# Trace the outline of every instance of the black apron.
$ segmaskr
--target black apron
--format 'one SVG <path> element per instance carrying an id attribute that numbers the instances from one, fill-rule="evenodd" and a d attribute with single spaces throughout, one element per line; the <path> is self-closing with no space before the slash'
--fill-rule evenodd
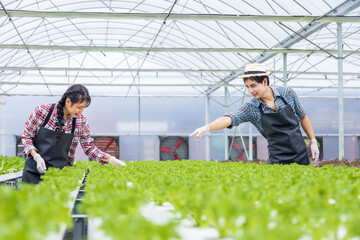
<path id="1" fill-rule="evenodd" d="M 290 107 L 284 98 L 280 96 L 280 98 L 286 106 L 283 109 L 277 112 L 273 113 L 264 113 L 262 109 L 260 103 L 259 109 L 261 113 L 261 122 L 268 142 L 269 162 L 271 164 L 287 164 L 296 163 L 302 165 L 307 165 L 310 163 L 305 143 L 300 130 L 300 126 L 291 107 Z"/>
<path id="2" fill-rule="evenodd" d="M 51 116 L 54 109 L 55 104 L 53 104 L 50 109 L 44 122 L 36 136 L 33 142 L 34 145 L 37 149 L 37 151 L 45 161 L 46 169 L 50 167 L 61 168 L 68 165 L 68 153 L 73 137 L 75 129 L 76 118 L 73 117 L 71 134 L 67 133 L 64 133 L 59 142 L 56 142 L 57 131 L 50 130 L 45 127 L 49 120 Z M 22 182 L 32 183 L 36 184 L 39 183 L 41 174 L 37 171 L 37 163 L 30 154 L 26 159 L 22 177 Z"/>

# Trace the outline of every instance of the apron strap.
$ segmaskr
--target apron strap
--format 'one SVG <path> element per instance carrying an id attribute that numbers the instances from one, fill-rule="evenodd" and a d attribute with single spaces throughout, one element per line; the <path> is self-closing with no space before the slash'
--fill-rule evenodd
<path id="1" fill-rule="evenodd" d="M 76 122 L 76 118 L 73 118 L 72 124 L 72 128 L 71 133 L 73 134 L 75 130 Z"/>
<path id="2" fill-rule="evenodd" d="M 288 105 L 287 101 L 281 96 L 279 96 L 279 97 L 285 105 Z M 262 102 L 258 107 L 261 114 L 262 115 L 263 115 Z"/>
<path id="3" fill-rule="evenodd" d="M 261 114 L 262 115 L 263 115 L 262 104 L 261 102 L 260 105 L 258 107 Z"/>
<path id="4" fill-rule="evenodd" d="M 52 104 L 52 105 L 49 111 L 43 124 L 42 127 L 46 127 L 45 126 L 48 122 L 51 116 L 55 106 L 55 104 Z M 76 122 L 76 118 L 73 118 L 72 124 L 72 128 L 71 133 L 73 134 L 75 130 Z"/>
<path id="5" fill-rule="evenodd" d="M 42 127 L 46 127 L 45 126 L 48 122 L 52 114 L 55 104 L 52 104 L 52 105 L 48 113 L 42 126 Z"/>
<path id="6" fill-rule="evenodd" d="M 278 97 L 283 101 L 283 103 L 286 105 L 288 105 L 287 101 L 281 96 Z"/>

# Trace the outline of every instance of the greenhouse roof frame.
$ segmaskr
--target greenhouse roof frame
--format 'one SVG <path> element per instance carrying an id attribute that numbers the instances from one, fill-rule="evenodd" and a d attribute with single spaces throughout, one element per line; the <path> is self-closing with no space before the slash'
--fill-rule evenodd
<path id="1" fill-rule="evenodd" d="M 151 48 L 151 52 L 238 52 L 247 53 L 245 52 L 260 53 L 266 52 L 271 53 L 298 53 L 311 54 L 315 53 L 320 54 L 336 54 L 338 50 L 326 49 L 300 49 L 278 48 L 265 49 L 265 48 L 260 49 L 254 48 L 166 48 Z M 91 51 L 114 52 L 145 52 L 149 51 L 149 48 L 143 47 L 110 47 L 88 46 L 72 46 L 50 45 L 26 45 L 26 46 L 18 44 L 0 44 L 0 49 L 17 49 L 50 50 L 56 50 L 79 51 Z M 360 54 L 360 50 L 344 50 L 343 53 L 346 54 Z"/>
<path id="2" fill-rule="evenodd" d="M 179 96 L 224 95 L 216 89 L 229 87 L 234 95 L 242 93 L 243 83 L 237 78 L 243 71 L 245 64 L 251 62 L 263 62 L 274 75 L 273 84 L 279 84 L 286 78 L 289 86 L 306 89 L 320 90 L 337 87 L 337 80 L 328 76 L 335 76 L 336 72 L 330 72 L 336 65 L 337 52 L 336 33 L 336 23 L 344 24 L 344 73 L 345 89 L 360 87 L 358 65 L 360 47 L 357 41 L 360 34 L 360 14 L 357 10 L 360 5 L 359 0 L 347 0 L 339 4 L 337 0 L 319 0 L 314 4 L 307 0 L 293 0 L 281 5 L 281 1 L 254 1 L 250 4 L 246 0 L 234 2 L 217 0 L 210 3 L 204 3 L 200 1 L 120 1 L 93 1 L 89 0 L 67 1 L 38 1 L 34 2 L 1 0 L 0 28 L 8 33 L 0 37 L 0 94 L 7 96 L 23 94 L 28 95 L 58 95 L 69 85 L 76 82 L 103 87 L 90 89 L 95 95 L 124 96 L 164 96 L 169 94 L 169 89 L 152 93 L 138 90 L 142 87 L 163 85 L 171 87 L 175 80 L 178 86 L 184 86 L 183 90 L 173 92 Z M 284 70 L 283 63 L 283 55 L 287 55 L 288 67 Z M 314 83 L 309 84 L 309 79 L 305 76 L 314 77 Z M 108 91 L 108 87 L 116 87 L 116 91 Z M 322 81 L 315 76 L 323 76 Z"/>
<path id="3" fill-rule="evenodd" d="M 297 43 L 303 39 L 305 39 L 309 36 L 327 26 L 330 22 L 319 22 L 313 21 L 301 29 L 297 31 L 293 31 L 291 35 L 274 46 L 273 48 L 282 47 L 288 48 Z M 334 14 L 343 15 L 348 13 L 360 6 L 360 1 L 347 0 L 345 1 L 335 8 L 331 10 L 323 16 L 319 17 L 320 19 L 327 16 Z M 255 62 L 262 63 L 271 58 L 274 57 L 275 53 L 266 52 L 255 58 Z M 230 82 L 241 74 L 233 74 L 219 81 L 221 82 Z M 219 88 L 218 87 L 210 88 L 206 92 L 206 94 L 210 94 Z M 328 54 L 332 54 L 329 51 Z"/>
<path id="4" fill-rule="evenodd" d="M 320 16 L 292 15 L 288 16 L 284 15 L 246 15 L 224 14 L 172 14 L 166 19 L 171 20 L 181 20 L 218 21 L 280 21 L 293 22 L 291 21 L 300 22 L 302 21 L 307 22 L 348 22 L 352 23 L 360 21 L 359 17 L 355 16 Z M 8 10 L 5 12 L 0 12 L 0 16 L 23 17 L 57 18 L 83 18 L 90 19 L 94 18 L 115 19 L 143 19 L 162 20 L 166 17 L 166 13 L 119 13 L 87 12 L 66 12 L 58 11 L 54 12 L 48 11 L 32 11 L 12 10 Z M 353 0 L 348 0 L 354 2 Z"/>

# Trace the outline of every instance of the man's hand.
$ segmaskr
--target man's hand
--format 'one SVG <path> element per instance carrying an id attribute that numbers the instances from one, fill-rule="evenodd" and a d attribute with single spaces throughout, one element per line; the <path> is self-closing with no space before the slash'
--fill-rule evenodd
<path id="1" fill-rule="evenodd" d="M 310 147 L 312 158 L 315 160 L 313 161 L 317 161 L 319 157 L 319 152 L 320 154 L 319 149 L 317 144 L 317 140 L 314 138 L 315 139 L 311 139 L 310 143 Z"/>
<path id="2" fill-rule="evenodd" d="M 194 136 L 196 140 L 200 139 L 200 137 L 201 137 L 207 133 L 208 133 L 210 129 L 209 125 L 205 125 L 205 126 L 198 128 L 192 133 L 188 136 Z"/>
<path id="3" fill-rule="evenodd" d="M 33 158 L 36 162 L 37 164 L 37 170 L 38 170 L 40 174 L 44 174 L 46 170 L 46 165 L 44 160 L 41 156 L 41 155 L 37 153 Z"/>
<path id="4" fill-rule="evenodd" d="M 109 163 L 110 163 L 116 166 L 116 167 L 125 166 L 126 166 L 126 163 L 125 162 L 115 158 L 116 157 L 111 157 L 109 161 Z"/>

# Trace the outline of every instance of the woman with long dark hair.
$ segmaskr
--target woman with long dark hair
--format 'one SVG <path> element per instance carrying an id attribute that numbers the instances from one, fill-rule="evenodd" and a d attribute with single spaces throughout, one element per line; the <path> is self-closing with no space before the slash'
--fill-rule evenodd
<path id="1" fill-rule="evenodd" d="M 127 166 L 124 162 L 102 151 L 94 145 L 94 140 L 90 135 L 90 131 L 88 123 L 82 113 L 84 109 L 90 105 L 91 99 L 87 88 L 84 85 L 76 84 L 69 87 L 58 103 L 42 105 L 38 106 L 25 124 L 25 129 L 22 135 L 22 142 L 24 146 L 24 152 L 26 159 L 22 180 L 24 182 L 37 184 L 41 180 L 40 177 L 49 167 L 62 168 L 65 166 L 72 166 L 74 162 L 74 157 L 76 148 L 79 142 L 87 156 L 103 164 L 110 163 L 116 166 Z"/>

